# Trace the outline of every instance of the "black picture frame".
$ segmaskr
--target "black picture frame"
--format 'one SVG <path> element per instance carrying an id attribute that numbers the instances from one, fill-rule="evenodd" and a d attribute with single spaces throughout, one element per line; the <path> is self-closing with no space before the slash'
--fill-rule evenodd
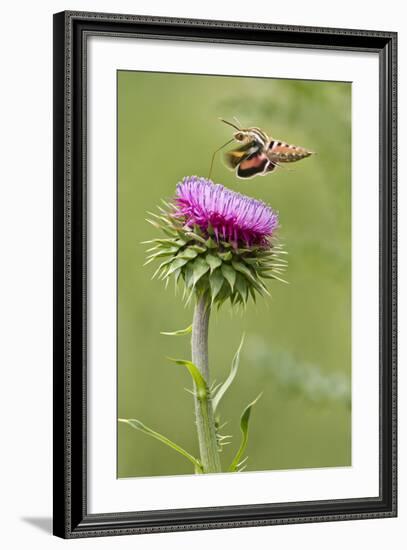
<path id="1" fill-rule="evenodd" d="M 393 32 L 272 25 L 221 21 L 197 20 L 67 11 L 54 14 L 54 394 L 54 535 L 66 538 L 271 525 L 280 524 L 394 517 L 397 513 L 396 348 L 397 283 L 396 272 L 396 159 L 397 72 L 396 63 L 397 34 Z M 87 37 L 101 33 L 111 36 L 139 36 L 167 40 L 180 40 L 313 48 L 336 50 L 375 52 L 379 55 L 380 93 L 380 148 L 379 163 L 380 185 L 380 297 L 380 345 L 378 350 L 380 367 L 380 497 L 320 501 L 135 512 L 129 513 L 88 514 L 87 507 L 86 419 L 87 415 L 87 344 L 86 303 L 87 299 L 86 160 L 86 74 Z"/>

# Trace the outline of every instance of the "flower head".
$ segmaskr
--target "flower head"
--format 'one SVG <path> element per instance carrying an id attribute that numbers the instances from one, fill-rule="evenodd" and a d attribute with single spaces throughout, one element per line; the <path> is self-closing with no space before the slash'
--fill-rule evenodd
<path id="1" fill-rule="evenodd" d="M 215 184 L 210 180 L 194 176 L 184 178 L 177 186 L 175 202 L 177 209 L 176 215 L 185 218 L 186 225 L 190 227 L 197 225 L 204 233 L 212 228 L 217 240 L 221 239 L 233 243 L 236 247 L 240 242 L 250 246 L 254 244 L 266 244 L 278 226 L 278 214 L 263 202 L 230 190 L 219 184 Z"/>
<path id="2" fill-rule="evenodd" d="M 275 232 L 278 227 L 278 215 L 272 208 L 261 201 L 242 195 L 204 178 L 189 176 L 177 185 L 176 194 L 171 203 L 164 202 L 165 208 L 159 207 L 159 214 L 150 213 L 151 217 L 148 221 L 165 234 L 167 238 L 157 238 L 146 242 L 152 245 L 146 264 L 156 260 L 162 261 L 154 274 L 167 281 L 173 274 L 176 282 L 183 280 L 187 297 L 205 294 L 211 302 L 220 305 L 228 299 L 234 304 L 239 303 L 245 305 L 251 296 L 254 300 L 256 294 L 270 294 L 265 284 L 266 279 L 282 280 L 280 276 L 286 263 L 283 257 L 285 253 L 281 245 L 275 241 Z"/>

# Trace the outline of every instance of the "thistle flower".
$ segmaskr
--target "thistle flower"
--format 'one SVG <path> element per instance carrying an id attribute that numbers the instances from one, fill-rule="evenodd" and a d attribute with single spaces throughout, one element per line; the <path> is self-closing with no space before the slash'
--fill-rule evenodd
<path id="1" fill-rule="evenodd" d="M 221 304 L 230 298 L 232 304 L 239 303 L 245 305 L 251 295 L 254 301 L 257 294 L 270 294 L 263 280 L 268 279 L 282 280 L 279 276 L 287 264 L 281 256 L 285 253 L 275 239 L 275 233 L 279 225 L 278 214 L 269 206 L 263 202 L 235 192 L 204 178 L 190 175 L 177 184 L 176 195 L 170 203 L 164 203 L 165 208 L 159 208 L 160 214 L 150 213 L 152 217 L 148 221 L 165 233 L 167 238 L 158 238 L 147 242 L 155 245 L 149 249 L 147 264 L 156 259 L 163 259 L 153 277 L 157 275 L 165 281 L 173 274 L 176 282 L 183 280 L 188 298 L 193 294 L 202 295 L 206 294 L 211 303 Z"/>
<path id="2" fill-rule="evenodd" d="M 212 227 L 217 241 L 221 239 L 229 242 L 237 248 L 238 243 L 247 245 L 260 244 L 268 245 L 267 240 L 278 227 L 278 215 L 267 205 L 263 202 L 232 191 L 219 184 L 214 184 L 205 178 L 189 177 L 177 185 L 177 189 L 175 203 L 177 207 L 177 216 L 185 218 L 186 225 L 190 227 L 197 225 L 204 232 L 208 233 L 208 229 Z"/>

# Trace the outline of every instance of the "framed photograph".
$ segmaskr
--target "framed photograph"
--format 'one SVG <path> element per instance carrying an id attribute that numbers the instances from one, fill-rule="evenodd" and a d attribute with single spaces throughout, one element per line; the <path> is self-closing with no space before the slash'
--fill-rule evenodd
<path id="1" fill-rule="evenodd" d="M 54 535 L 66 538 L 393 517 L 396 509 L 396 33 L 76 12 L 65 12 L 54 15 Z"/>

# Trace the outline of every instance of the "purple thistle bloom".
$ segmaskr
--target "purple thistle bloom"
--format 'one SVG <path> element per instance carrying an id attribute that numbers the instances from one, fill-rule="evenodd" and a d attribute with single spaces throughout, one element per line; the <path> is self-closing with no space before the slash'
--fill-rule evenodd
<path id="1" fill-rule="evenodd" d="M 177 185 L 175 203 L 177 217 L 185 217 L 187 227 L 197 225 L 205 233 L 211 225 L 217 239 L 228 241 L 236 245 L 241 242 L 249 246 L 259 244 L 267 246 L 269 238 L 278 227 L 278 214 L 263 202 L 230 190 L 219 184 L 215 184 L 210 180 L 196 176 L 187 176 Z"/>

